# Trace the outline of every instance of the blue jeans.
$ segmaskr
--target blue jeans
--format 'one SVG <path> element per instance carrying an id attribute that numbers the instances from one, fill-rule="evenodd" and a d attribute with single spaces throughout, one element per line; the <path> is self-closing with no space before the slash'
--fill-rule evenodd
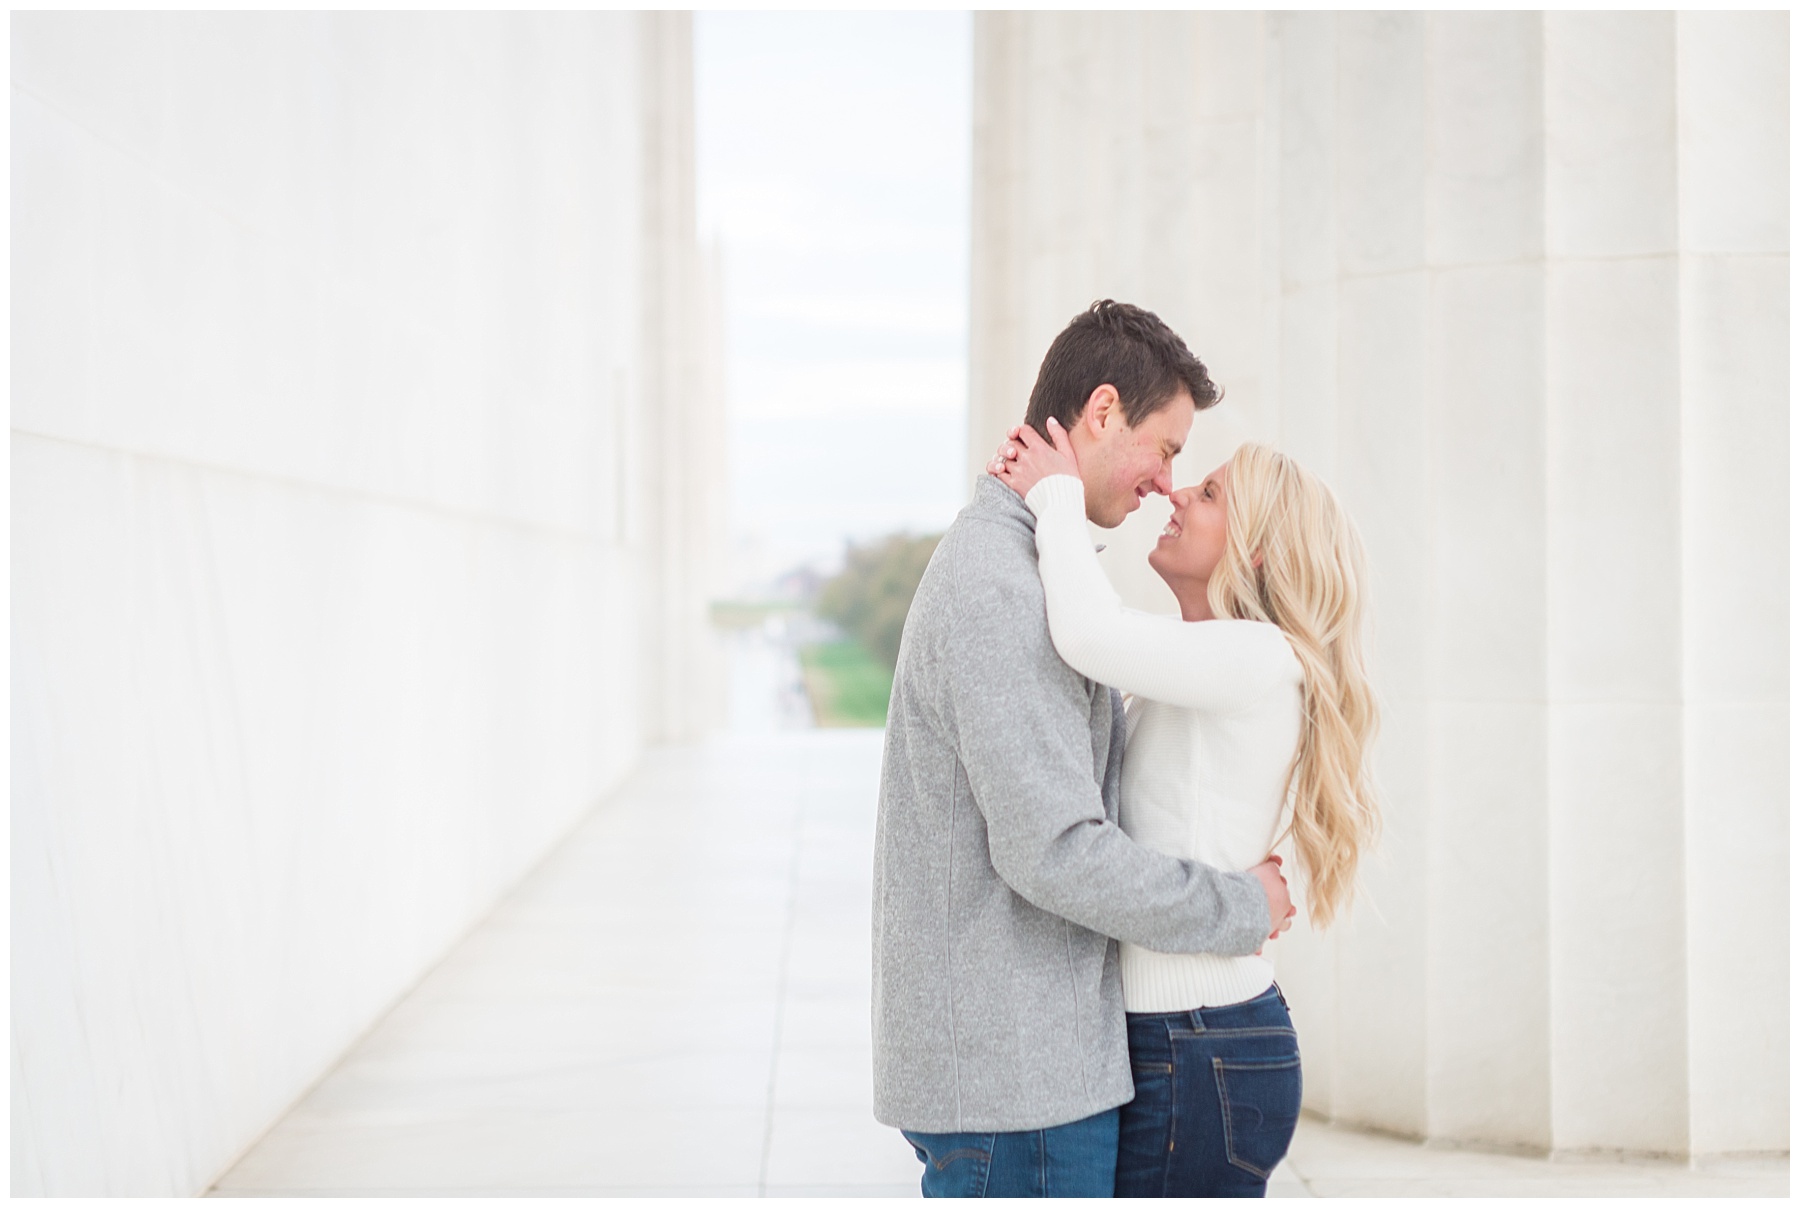
<path id="1" fill-rule="evenodd" d="M 902 1130 L 925 1167 L 920 1186 L 926 1198 L 991 1197 L 1026 1198 L 1104 1198 L 1112 1195 L 1119 1134 L 1119 1108 L 1062 1125 L 1033 1131 L 970 1133 L 924 1133 Z"/>
<path id="2" fill-rule="evenodd" d="M 1238 1004 L 1180 1012 L 1128 1014 L 1128 1038 L 1137 1096 L 1122 1109 L 1115 1195 L 1122 1197 L 1262 1197 L 1270 1174 L 1286 1153 L 1297 1124 L 1301 1098 L 1301 1074 L 1297 1038 L 1284 1000 L 1274 986 L 1257 997 Z"/>

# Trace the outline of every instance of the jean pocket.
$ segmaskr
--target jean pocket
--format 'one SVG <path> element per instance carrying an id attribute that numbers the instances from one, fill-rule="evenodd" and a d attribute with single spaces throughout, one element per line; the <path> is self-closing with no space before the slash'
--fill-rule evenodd
<path id="1" fill-rule="evenodd" d="M 1297 1126 L 1302 1088 L 1298 1054 L 1271 1058 L 1213 1058 L 1212 1063 L 1223 1118 L 1227 1159 L 1234 1165 L 1266 1180 L 1285 1155 Z"/>
<path id="2" fill-rule="evenodd" d="M 960 1134 L 931 1134 L 902 1130 L 902 1135 L 913 1147 L 916 1155 L 927 1167 L 921 1184 L 925 1196 L 932 1198 L 965 1198 L 983 1196 L 986 1187 L 995 1134 L 964 1133 Z"/>

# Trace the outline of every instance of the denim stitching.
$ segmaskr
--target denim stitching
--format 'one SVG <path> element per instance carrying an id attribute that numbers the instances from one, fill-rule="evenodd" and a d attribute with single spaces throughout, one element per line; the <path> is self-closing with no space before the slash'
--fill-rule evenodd
<path id="1" fill-rule="evenodd" d="M 934 1167 L 940 1172 L 944 1170 L 955 1161 L 967 1158 L 983 1159 L 989 1156 L 986 1151 L 976 1148 L 964 1148 L 951 1151 L 944 1155 L 942 1159 L 930 1159 Z"/>
<path id="2" fill-rule="evenodd" d="M 1175 1038 L 1175 1028 L 1171 1024 L 1168 1029 L 1170 1055 L 1168 1095 L 1169 1107 L 1169 1123 L 1162 1165 L 1162 1197 L 1171 1198 L 1170 1184 L 1173 1177 L 1174 1155 L 1181 1114 L 1181 1106 L 1184 1096 L 1180 1093 L 1182 1088 L 1176 1068 L 1180 1063 L 1175 1060 L 1176 1054 L 1173 1042 Z"/>
<path id="3" fill-rule="evenodd" d="M 1223 1061 L 1218 1058 L 1213 1058 L 1212 1063 L 1220 1106 L 1223 1131 L 1225 1135 L 1225 1147 L 1227 1160 L 1230 1164 L 1247 1170 L 1265 1179 L 1272 1173 L 1259 1170 L 1251 1164 L 1242 1161 L 1236 1156 L 1232 1125 L 1229 1095 L 1225 1084 Z"/>
<path id="4" fill-rule="evenodd" d="M 1212 1061 L 1222 1113 L 1226 1144 L 1227 1159 L 1231 1164 L 1256 1175 L 1266 1181 L 1272 1175 L 1273 1169 L 1264 1170 L 1238 1157 L 1236 1153 L 1231 1121 L 1230 1100 L 1225 1078 L 1225 1071 L 1231 1069 L 1263 1071 L 1296 1068 L 1301 1064 L 1297 1056 L 1293 1059 L 1276 1062 L 1232 1063 L 1216 1057 Z"/>
<path id="5" fill-rule="evenodd" d="M 1261 1036 L 1291 1036 L 1297 1038 L 1296 1029 L 1284 1027 L 1266 1027 L 1262 1028 L 1213 1029 L 1202 1031 L 1170 1030 L 1170 1039 L 1231 1038 Z"/>

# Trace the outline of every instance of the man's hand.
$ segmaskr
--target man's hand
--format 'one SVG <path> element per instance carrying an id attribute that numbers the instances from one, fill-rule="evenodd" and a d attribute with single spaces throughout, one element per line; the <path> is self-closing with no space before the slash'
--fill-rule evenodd
<path id="1" fill-rule="evenodd" d="M 1267 899 L 1272 929 L 1268 938 L 1274 939 L 1291 927 L 1296 910 L 1290 899 L 1287 882 L 1281 871 L 1281 856 L 1272 854 L 1268 859 L 1248 870 L 1261 883 Z"/>

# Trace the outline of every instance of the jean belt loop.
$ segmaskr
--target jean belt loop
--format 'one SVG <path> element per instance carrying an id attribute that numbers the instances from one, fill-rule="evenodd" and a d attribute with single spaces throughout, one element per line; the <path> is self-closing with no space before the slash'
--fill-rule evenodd
<path id="1" fill-rule="evenodd" d="M 1173 1012 L 1162 1015 L 1169 1045 L 1173 1047 L 1178 1036 L 1184 1032 L 1189 1026 L 1188 1012 Z"/>
<path id="2" fill-rule="evenodd" d="M 1201 1032 L 1207 1031 L 1206 1027 L 1203 1008 L 1193 1008 L 1189 1013 L 1192 1031 Z"/>

